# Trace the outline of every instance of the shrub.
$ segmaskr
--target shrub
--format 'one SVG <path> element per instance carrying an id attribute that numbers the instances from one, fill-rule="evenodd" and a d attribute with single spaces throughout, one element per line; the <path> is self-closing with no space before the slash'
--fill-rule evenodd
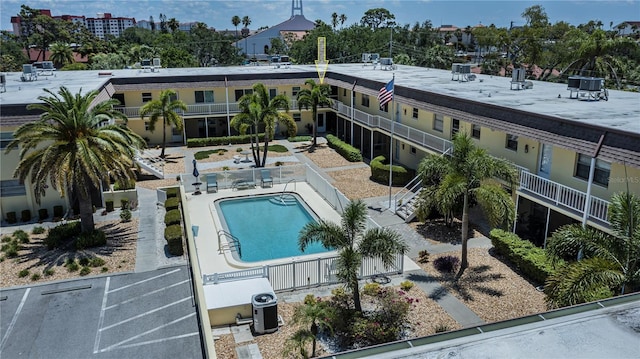
<path id="1" fill-rule="evenodd" d="M 66 266 L 68 271 L 71 272 L 77 271 L 80 267 L 78 263 L 72 260 L 72 261 L 66 264 L 65 266 Z"/>
<path id="2" fill-rule="evenodd" d="M 371 282 L 373 283 L 367 283 L 363 286 L 362 293 L 366 295 L 372 296 L 376 296 L 378 293 L 381 287 L 379 283 Z"/>
<path id="3" fill-rule="evenodd" d="M 127 179 L 118 179 L 114 184 L 114 188 L 113 186 L 114 191 L 127 190 L 135 189 L 136 181 L 133 179 L 125 180 Z"/>
<path id="4" fill-rule="evenodd" d="M 43 241 L 49 250 L 50 249 L 57 248 L 63 246 L 72 240 L 81 233 L 81 227 L 80 222 L 76 221 L 56 226 L 50 229 L 47 236 Z"/>
<path id="5" fill-rule="evenodd" d="M 19 246 L 17 239 L 13 239 L 7 243 L 4 244 L 0 247 L 3 252 L 5 252 L 6 257 L 11 258 L 17 257 L 18 253 L 20 249 L 20 244 Z"/>
<path id="6" fill-rule="evenodd" d="M 165 234 L 164 234 L 166 241 L 167 239 L 169 253 L 173 255 L 183 255 L 182 238 L 182 227 L 179 225 L 172 225 L 165 228 Z"/>
<path id="7" fill-rule="evenodd" d="M 55 272 L 55 270 L 51 268 L 47 269 L 46 268 L 43 272 L 44 275 L 47 276 L 52 276 Z"/>
<path id="8" fill-rule="evenodd" d="M 414 287 L 414 283 L 408 280 L 406 280 L 400 283 L 400 285 L 401 289 L 404 291 L 408 291 L 412 288 Z"/>
<path id="9" fill-rule="evenodd" d="M 549 275 L 553 274 L 555 270 L 553 262 L 544 249 L 537 247 L 530 241 L 521 239 L 515 234 L 494 228 L 490 233 L 491 241 L 497 253 L 505 257 L 526 277 L 530 280 L 537 283 L 544 283 Z"/>
<path id="10" fill-rule="evenodd" d="M 194 158 L 197 160 L 202 160 L 208 158 L 211 154 L 218 153 L 218 155 L 224 155 L 224 153 L 228 151 L 225 149 L 215 149 L 213 150 L 199 151 L 195 153 L 194 154 Z"/>
<path id="11" fill-rule="evenodd" d="M 16 212 L 12 212 L 7 212 L 7 217 L 6 219 L 9 224 L 13 224 L 17 223 L 17 217 Z"/>
<path id="12" fill-rule="evenodd" d="M 108 270 L 108 267 L 102 267 L 101 270 L 102 273 L 108 272 L 109 268 Z"/>
<path id="13" fill-rule="evenodd" d="M 389 184 L 389 165 L 384 163 L 386 161 L 386 157 L 381 155 L 374 158 L 370 161 L 371 175 L 371 179 L 376 182 L 384 184 Z M 392 185 L 406 185 L 412 178 L 412 173 L 403 166 L 393 165 L 391 169 L 392 173 Z"/>
<path id="14" fill-rule="evenodd" d="M 166 189 L 166 193 L 167 199 L 170 198 L 174 197 L 178 197 L 179 189 L 175 187 L 171 188 Z"/>
<path id="15" fill-rule="evenodd" d="M 244 150 L 240 147 L 236 149 L 236 152 L 239 153 L 243 151 Z"/>
<path id="16" fill-rule="evenodd" d="M 45 232 L 45 228 L 41 226 L 35 226 L 32 230 L 32 234 L 39 235 L 37 234 L 41 234 Z"/>
<path id="17" fill-rule="evenodd" d="M 128 209 L 123 209 L 120 214 L 121 221 L 124 222 L 128 222 L 131 220 L 132 216 L 131 211 Z"/>
<path id="18" fill-rule="evenodd" d="M 93 231 L 81 233 L 78 237 L 75 243 L 76 249 L 82 249 L 96 247 L 106 245 L 107 242 L 106 235 L 103 231 L 99 230 L 93 230 Z"/>
<path id="19" fill-rule="evenodd" d="M 434 327 L 435 333 L 440 333 L 449 331 L 451 329 L 445 324 L 439 324 Z"/>
<path id="20" fill-rule="evenodd" d="M 90 259 L 89 264 L 92 267 L 99 267 L 104 265 L 105 263 L 105 262 L 102 258 L 96 257 L 94 257 Z"/>
<path id="21" fill-rule="evenodd" d="M 180 200 L 176 197 L 170 197 L 172 198 L 168 198 L 165 202 L 165 210 L 167 211 L 176 210 L 179 208 Z"/>
<path id="22" fill-rule="evenodd" d="M 60 70 L 63 71 L 79 71 L 86 70 L 88 69 L 86 64 L 85 63 L 75 62 L 74 63 L 70 63 L 63 66 Z"/>
<path id="23" fill-rule="evenodd" d="M 63 206 L 59 205 L 57 205 L 53 207 L 53 216 L 57 218 L 62 218 L 64 215 L 64 211 Z"/>
<path id="24" fill-rule="evenodd" d="M 107 212 L 111 212 L 114 211 L 114 201 L 112 200 L 109 200 L 105 201 L 105 207 Z"/>
<path id="25" fill-rule="evenodd" d="M 42 221 L 48 218 L 49 218 L 48 211 L 48 209 L 46 208 L 42 208 L 38 210 L 38 213 L 39 221 Z"/>
<path id="26" fill-rule="evenodd" d="M 309 136 L 296 136 L 294 137 L 289 137 L 288 140 L 290 142 L 298 142 L 311 141 L 313 137 Z"/>
<path id="27" fill-rule="evenodd" d="M 7 236 L 3 236 L 0 240 L 1 243 L 7 243 L 11 241 L 12 239 L 11 237 Z"/>
<path id="28" fill-rule="evenodd" d="M 438 257 L 433 263 L 436 270 L 443 273 L 451 273 L 458 269 L 459 261 L 458 257 L 447 255 L 449 256 Z"/>
<path id="29" fill-rule="evenodd" d="M 275 164 L 275 166 L 282 166 L 284 163 L 281 161 L 276 161 Z"/>
<path id="30" fill-rule="evenodd" d="M 29 271 L 28 269 L 24 269 L 20 271 L 19 270 L 18 276 L 19 278 L 23 278 L 28 276 L 29 275 Z"/>
<path id="31" fill-rule="evenodd" d="M 203 138 L 193 138 L 187 140 L 187 147 L 191 148 L 196 147 L 215 146 L 233 144 L 245 144 L 250 143 L 250 135 L 238 135 L 236 136 L 215 137 Z M 261 142 L 264 140 L 264 133 L 258 134 L 258 141 Z"/>
<path id="32" fill-rule="evenodd" d="M 177 224 L 179 225 L 181 222 L 181 214 L 180 210 L 176 209 L 169 211 L 165 214 L 165 218 L 164 221 L 166 226 L 176 225 Z"/>
<path id="33" fill-rule="evenodd" d="M 429 254 L 428 250 L 420 250 L 418 254 L 418 261 L 421 263 L 427 263 L 429 260 Z"/>
<path id="34" fill-rule="evenodd" d="M 41 279 L 41 275 L 38 273 L 34 273 L 33 275 L 32 273 L 31 280 L 34 281 L 39 281 L 37 280 Z"/>
<path id="35" fill-rule="evenodd" d="M 329 134 L 326 137 L 329 147 L 333 148 L 338 153 L 346 159 L 351 162 L 358 162 L 363 160 L 362 154 L 359 150 L 352 146 L 342 141 L 338 137 Z"/>
<path id="36" fill-rule="evenodd" d="M 14 238 L 17 240 L 21 243 L 29 243 L 30 241 L 29 234 L 27 233 L 23 230 L 16 230 L 13 234 Z"/>
<path id="37" fill-rule="evenodd" d="M 21 221 L 24 222 L 28 222 L 32 219 L 30 210 L 26 209 L 28 210 L 23 210 L 21 213 Z"/>
<path id="38" fill-rule="evenodd" d="M 82 266 L 87 266 L 89 264 L 90 258 L 86 257 L 81 257 L 78 261 L 78 263 Z"/>
<path id="39" fill-rule="evenodd" d="M 82 277 L 83 276 L 87 275 L 91 273 L 91 268 L 86 266 L 83 266 L 80 271 L 79 273 Z"/>
<path id="40" fill-rule="evenodd" d="M 129 200 L 125 198 L 124 198 L 122 199 L 121 200 L 121 207 L 119 207 L 123 210 L 128 209 L 126 210 L 130 209 L 129 204 Z"/>

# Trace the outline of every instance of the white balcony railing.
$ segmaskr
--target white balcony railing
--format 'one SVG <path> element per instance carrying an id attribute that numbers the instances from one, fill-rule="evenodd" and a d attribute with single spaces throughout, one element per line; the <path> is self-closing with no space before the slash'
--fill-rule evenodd
<path id="1" fill-rule="evenodd" d="M 187 105 L 187 111 L 176 111 L 183 116 L 206 115 L 218 115 L 227 113 L 227 107 L 226 103 L 209 103 L 205 104 L 197 104 Z M 130 118 L 140 118 L 140 107 L 116 107 L 115 109 L 120 111 Z M 235 114 L 240 112 L 239 106 L 237 102 L 229 103 L 229 113 Z M 290 111 L 297 110 L 297 99 L 290 99 Z"/>
<path id="2" fill-rule="evenodd" d="M 566 207 L 575 211 L 583 215 L 585 210 L 585 206 L 587 194 L 528 172 L 520 172 L 520 186 L 519 190 L 528 192 L 543 198 L 556 205 Z M 609 202 L 597 197 L 590 196 L 589 217 L 603 222 L 609 225 L 608 216 L 608 212 Z"/>

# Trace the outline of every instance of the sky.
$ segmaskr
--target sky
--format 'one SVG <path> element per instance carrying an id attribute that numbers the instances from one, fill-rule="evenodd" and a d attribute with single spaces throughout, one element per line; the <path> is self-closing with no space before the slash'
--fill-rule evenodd
<path id="1" fill-rule="evenodd" d="M 303 15 L 312 22 L 319 18 L 330 25 L 332 12 L 348 16 L 345 26 L 358 22 L 369 8 L 386 8 L 396 17 L 396 22 L 400 25 L 420 23 L 430 19 L 433 26 L 450 25 L 461 27 L 494 24 L 499 27 L 509 27 L 512 21 L 514 26 L 525 25 L 521 14 L 526 8 L 538 4 L 544 7 L 551 23 L 562 21 L 575 25 L 586 23 L 590 20 L 602 21 L 604 29 L 609 29 L 610 23 L 614 26 L 624 21 L 640 21 L 640 0 L 556 0 L 538 1 L 516 0 L 315 0 L 302 0 Z M 200 21 L 219 30 L 236 28 L 231 24 L 231 18 L 235 15 L 241 17 L 248 16 L 251 21 L 250 28 L 254 30 L 261 27 L 272 26 L 289 19 L 291 15 L 291 0 L 215 0 L 205 1 L 183 0 L 0 0 L 0 30 L 11 30 L 10 17 L 18 14 L 22 3 L 37 9 L 50 9 L 53 15 L 82 15 L 95 18 L 97 13 L 109 12 L 115 17 L 132 17 L 138 20 L 148 20 L 151 15 L 158 22 L 160 12 L 165 14 L 168 19 L 175 18 L 180 22 L 189 22 Z"/>

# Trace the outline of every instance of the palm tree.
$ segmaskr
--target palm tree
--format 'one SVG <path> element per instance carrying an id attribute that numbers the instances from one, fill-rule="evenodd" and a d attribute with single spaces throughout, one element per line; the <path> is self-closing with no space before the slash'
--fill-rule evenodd
<path id="1" fill-rule="evenodd" d="M 335 12 L 333 12 L 331 16 L 332 19 L 331 22 L 334 32 L 335 31 L 339 21 L 339 17 L 337 13 Z"/>
<path id="2" fill-rule="evenodd" d="M 172 33 L 174 33 L 180 28 L 180 24 L 176 18 L 170 18 L 167 23 L 168 28 L 170 29 Z"/>
<path id="3" fill-rule="evenodd" d="M 261 83 L 254 84 L 252 93 L 242 96 L 239 100 L 240 113 L 234 116 L 230 124 L 232 126 L 240 132 L 244 133 L 249 129 L 251 136 L 251 145 L 256 167 L 265 167 L 269 142 L 274 136 L 276 122 L 283 122 L 287 127 L 290 136 L 294 136 L 297 131 L 297 127 L 294 120 L 285 112 L 289 112 L 289 99 L 285 95 L 280 94 L 270 98 L 267 88 Z M 260 155 L 259 140 L 259 130 L 260 126 L 264 126 L 265 129 L 263 153 L 262 160 Z M 285 113 L 279 111 L 282 109 Z"/>
<path id="4" fill-rule="evenodd" d="M 361 199 L 350 202 L 344 209 L 340 225 L 323 220 L 316 222 L 311 222 L 304 226 L 299 235 L 299 246 L 301 251 L 305 250 L 308 245 L 315 242 L 320 242 L 325 248 L 338 250 L 339 254 L 337 261 L 337 276 L 351 290 L 356 311 L 362 312 L 359 292 L 358 275 L 363 258 L 370 257 L 378 257 L 386 267 L 390 267 L 396 255 L 405 253 L 409 248 L 398 233 L 389 228 L 377 228 L 365 230 L 367 212 L 366 205 Z"/>
<path id="5" fill-rule="evenodd" d="M 232 23 L 235 27 L 235 34 L 236 42 L 237 44 L 238 36 L 238 32 L 237 28 L 240 23 L 242 22 L 239 16 L 235 15 L 234 15 L 231 20 Z"/>
<path id="6" fill-rule="evenodd" d="M 515 207 L 510 194 L 503 190 L 499 182 L 491 180 L 497 177 L 504 180 L 513 187 L 516 181 L 517 173 L 514 167 L 505 160 L 495 158 L 487 154 L 486 150 L 476 147 L 467 133 L 459 132 L 453 138 L 453 153 L 449 155 L 431 155 L 425 158 L 420 162 L 418 171 L 422 178 L 423 186 L 418 203 L 418 212 L 419 218 L 426 218 L 432 210 L 436 210 L 452 219 L 452 212 L 462 204 L 462 226 L 461 241 L 462 245 L 461 264 L 455 279 L 460 278 L 468 265 L 467 248 L 469 221 L 469 208 L 471 201 L 477 201 L 481 206 L 491 226 L 499 226 L 508 227 L 515 219 Z"/>
<path id="7" fill-rule="evenodd" d="M 82 232 L 94 230 L 93 210 L 91 200 L 91 192 L 100 186 L 102 179 L 109 173 L 120 180 L 135 179 L 135 163 L 133 159 L 136 149 L 144 147 L 144 140 L 125 126 L 108 123 L 115 119 L 126 120 L 125 115 L 113 108 L 119 102 L 114 99 L 94 103 L 99 91 L 92 91 L 83 95 L 81 91 L 74 95 L 65 87 L 61 87 L 56 95 L 48 89 L 43 90 L 50 95 L 37 98 L 43 103 L 30 104 L 27 108 L 43 111 L 40 120 L 22 125 L 14 133 L 14 140 L 8 145 L 7 152 L 20 146 L 20 161 L 13 175 L 23 181 L 28 178 L 33 185 L 35 198 L 38 204 L 49 184 L 63 196 L 68 191 L 79 200 L 79 206 Z"/>
<path id="8" fill-rule="evenodd" d="M 50 53 L 51 51 L 50 60 L 55 63 L 56 68 L 60 68 L 67 64 L 74 63 L 73 52 L 67 43 L 55 42 L 50 47 Z"/>
<path id="9" fill-rule="evenodd" d="M 320 329 L 319 322 L 320 322 L 332 332 L 332 328 L 325 319 L 330 317 L 332 311 L 328 304 L 330 302 L 324 302 L 319 298 L 315 298 L 312 294 L 308 294 L 304 299 L 303 304 L 299 305 L 295 308 L 292 320 L 295 324 L 308 326 L 308 329 L 304 328 L 297 331 L 293 338 L 294 343 L 300 345 L 299 350 L 304 357 L 306 353 L 304 347 L 309 337 L 312 341 L 312 350 L 311 357 L 316 357 L 316 339 Z"/>
<path id="10" fill-rule="evenodd" d="M 166 138 L 166 129 L 167 125 L 174 125 L 178 130 L 182 130 L 183 126 L 183 118 L 175 111 L 179 110 L 186 111 L 187 107 L 183 101 L 176 99 L 177 95 L 175 91 L 171 89 L 161 91 L 159 99 L 148 102 L 140 108 L 140 115 L 143 120 L 145 116 L 150 116 L 149 130 L 153 133 L 157 121 L 162 117 L 163 125 L 162 124 L 163 135 L 162 148 L 160 156 L 161 158 L 165 158 Z"/>
<path id="11" fill-rule="evenodd" d="M 331 104 L 329 96 L 330 96 L 330 89 L 328 85 L 324 84 L 318 84 L 312 79 L 307 79 L 304 84 L 311 87 L 303 89 L 297 95 L 298 108 L 300 109 L 304 108 L 308 110 L 311 106 L 314 124 L 313 129 L 313 143 L 312 148 L 317 147 L 317 112 L 318 106 L 327 106 Z"/>
<path id="12" fill-rule="evenodd" d="M 341 28 L 342 28 L 347 19 L 347 17 L 344 13 L 339 16 L 340 25 L 341 23 Z"/>
<path id="13" fill-rule="evenodd" d="M 575 258 L 580 254 L 583 259 L 569 263 L 548 278 L 544 290 L 547 295 L 547 301 L 553 307 L 568 306 L 609 297 L 615 293 L 624 294 L 640 288 L 640 197 L 632 193 L 616 193 L 612 197 L 609 209 L 609 217 L 613 235 L 609 235 L 589 227 L 574 224 L 562 227 L 553 234 L 546 247 L 547 251 L 555 258 Z"/>

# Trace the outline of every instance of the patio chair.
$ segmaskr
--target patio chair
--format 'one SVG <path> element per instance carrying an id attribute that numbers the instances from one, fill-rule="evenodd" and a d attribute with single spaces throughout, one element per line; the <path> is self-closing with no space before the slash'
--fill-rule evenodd
<path id="1" fill-rule="evenodd" d="M 207 193 L 216 192 L 218 191 L 217 177 L 218 176 L 214 173 L 210 174 L 207 174 L 206 178 L 207 182 Z"/>
<path id="2" fill-rule="evenodd" d="M 273 187 L 273 180 L 270 174 L 270 171 L 265 169 L 264 169 L 262 170 L 261 171 L 261 178 L 262 176 L 261 183 L 261 187 L 265 188 L 267 184 L 269 187 Z"/>

